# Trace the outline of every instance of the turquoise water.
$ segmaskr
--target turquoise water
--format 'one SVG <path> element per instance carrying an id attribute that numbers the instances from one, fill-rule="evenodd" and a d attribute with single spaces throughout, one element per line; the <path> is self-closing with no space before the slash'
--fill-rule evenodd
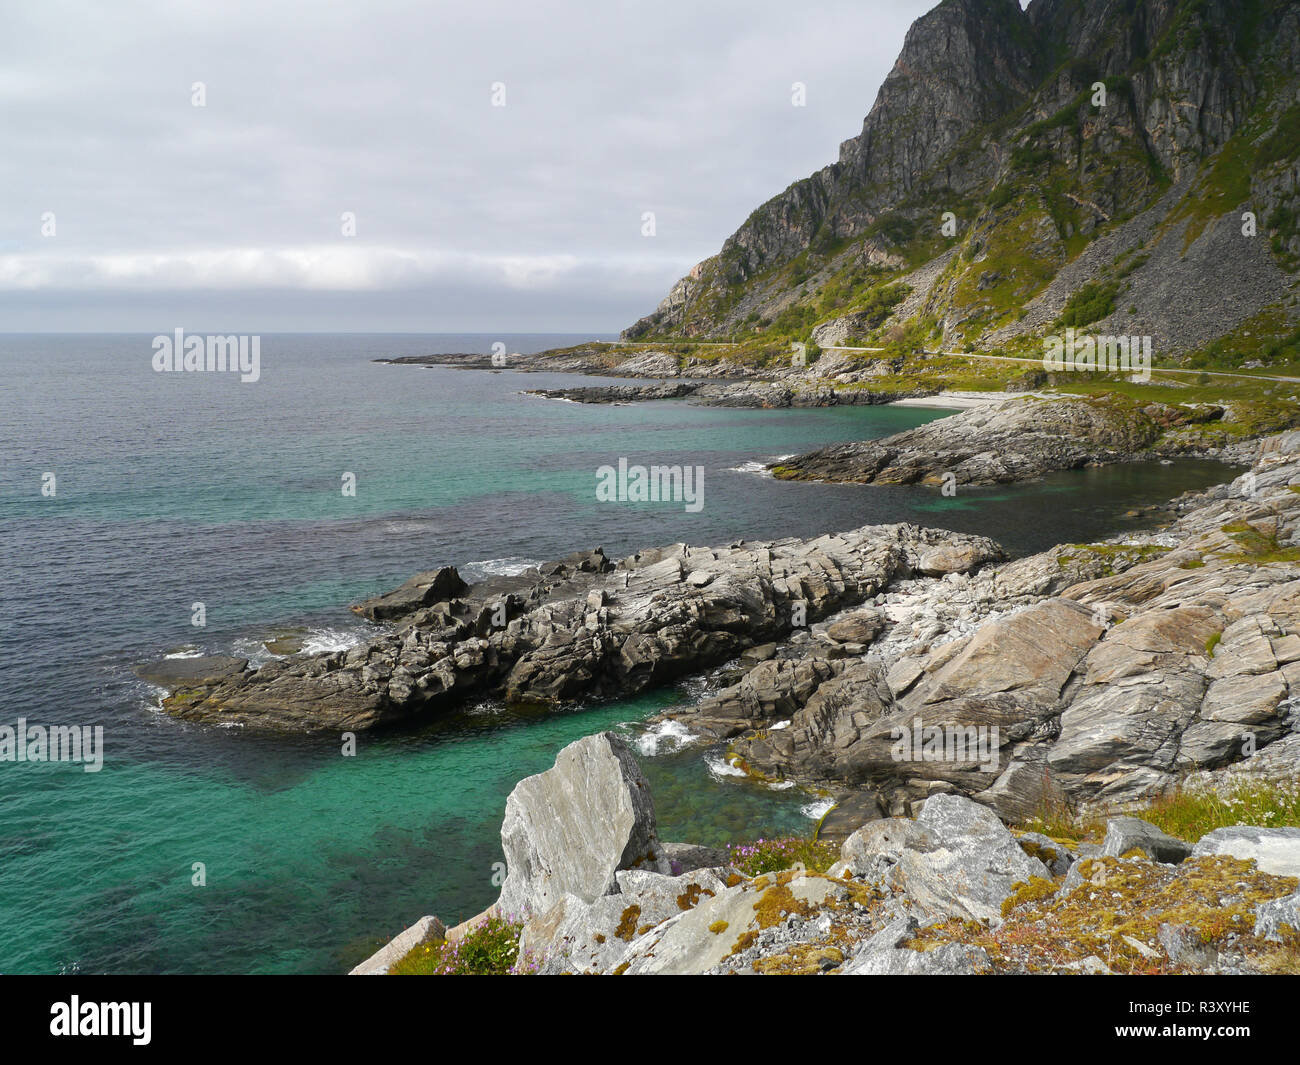
<path id="1" fill-rule="evenodd" d="M 95 775 L 69 764 L 0 763 L 0 972 L 339 972 L 425 912 L 456 921 L 491 903 L 504 799 L 519 778 L 547 768 L 566 742 L 610 726 L 640 740 L 639 720 L 692 692 L 678 689 L 549 716 L 515 716 L 487 703 L 403 733 L 363 738 L 356 758 L 344 758 L 332 741 L 254 736 L 181 724 L 156 712 L 157 693 L 133 676 L 132 666 L 180 646 L 266 657 L 261 641 L 287 626 L 303 626 L 313 640 L 344 647 L 367 631 L 346 605 L 433 566 L 453 562 L 471 577 L 601 544 L 614 556 L 651 544 L 813 534 L 875 522 L 906 520 L 985 532 L 1020 552 L 1119 531 L 1133 506 L 1222 479 L 1223 468 L 1207 463 L 1081 471 L 1013 489 L 968 490 L 954 501 L 931 490 L 779 483 L 746 471 L 745 465 L 841 440 L 889 434 L 941 415 L 903 407 L 757 412 L 675 403 L 588 407 L 524 397 L 519 390 L 591 382 L 585 378 L 379 366 L 373 357 L 489 348 L 496 339 L 524 352 L 575 341 L 566 337 L 263 336 L 262 381 L 151 372 L 149 336 L 0 337 L 5 384 L 0 440 L 0 721 L 104 726 L 106 765 Z M 643 756 L 666 838 L 713 843 L 808 829 L 810 796 L 712 776 L 699 748 Z M 596 466 L 628 460 L 705 466 L 705 508 L 696 515 L 668 505 L 600 506 L 593 493 Z M 357 498 L 339 493 L 341 473 L 357 474 Z M 190 626 L 192 602 L 205 602 L 208 626 Z M 57 496 L 40 496 L 42 473 L 57 474 Z M 194 862 L 205 864 L 206 886 L 192 885 Z"/>

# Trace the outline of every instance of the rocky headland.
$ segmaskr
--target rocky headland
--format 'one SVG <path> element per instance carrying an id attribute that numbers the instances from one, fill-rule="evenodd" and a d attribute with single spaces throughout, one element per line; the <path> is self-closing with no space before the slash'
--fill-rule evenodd
<path id="1" fill-rule="evenodd" d="M 1062 545 L 1034 556 L 933 580 L 901 580 L 861 608 L 812 627 L 799 648 L 772 648 L 769 657 L 709 700 L 671 713 L 694 731 L 730 739 L 732 759 L 753 774 L 820 782 L 835 791 L 874 789 L 880 814 L 899 814 L 937 790 L 972 795 L 1007 818 L 1024 818 L 1057 803 L 1108 808 L 1149 799 L 1191 774 L 1245 762 L 1292 780 L 1300 761 L 1300 432 L 1264 440 L 1254 466 L 1231 483 L 1176 501 L 1177 519 L 1165 529 L 1102 544 Z M 919 724 L 948 735 L 969 729 L 997 735 L 998 759 L 896 759 L 897 733 Z"/>
<path id="2" fill-rule="evenodd" d="M 915 574 L 938 575 L 1005 557 L 1000 546 L 984 538 L 901 524 L 869 527 L 807 540 L 743 541 L 712 548 L 680 544 L 642 551 L 615 562 L 598 547 L 521 574 L 467 585 L 452 566 L 417 575 L 400 588 L 355 606 L 354 611 L 384 625 L 369 642 L 345 652 L 292 656 L 232 673 L 227 660 L 215 672 L 204 659 L 190 659 L 163 707 L 185 720 L 279 731 L 359 730 L 405 721 L 474 696 L 500 698 L 512 704 L 553 706 L 579 699 L 627 695 L 723 664 L 756 645 L 785 639 L 795 631 L 872 597 L 896 580 Z"/>
<path id="3" fill-rule="evenodd" d="M 883 439 L 836 444 L 771 465 L 774 474 L 782 479 L 891 484 L 991 484 L 1027 481 L 1049 472 L 1110 463 L 1193 456 L 1230 459 L 1254 448 L 1253 440 L 1245 446 L 1208 446 L 1199 428 L 1224 418 L 1224 407 L 1212 404 L 1129 403 L 1118 397 L 1034 396 L 1015 398 L 963 412 Z"/>
<path id="4" fill-rule="evenodd" d="M 707 406 L 758 408 L 816 407 L 883 404 L 901 399 L 932 397 L 942 390 L 936 383 L 900 382 L 893 377 L 903 364 L 902 357 L 860 359 L 847 352 L 826 351 L 813 364 L 795 365 L 787 347 L 757 366 L 751 361 L 730 358 L 724 349 L 704 356 L 705 348 L 639 350 L 619 345 L 595 344 L 531 355 L 511 354 L 493 361 L 493 356 L 459 353 L 374 360 L 391 365 L 443 366 L 460 369 L 510 370 L 523 373 L 565 373 L 636 379 L 636 383 L 525 390 L 525 394 L 552 399 L 594 404 L 680 399 Z"/>

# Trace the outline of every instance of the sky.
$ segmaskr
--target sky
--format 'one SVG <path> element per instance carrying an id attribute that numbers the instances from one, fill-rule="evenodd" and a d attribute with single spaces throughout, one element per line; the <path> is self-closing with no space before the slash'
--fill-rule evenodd
<path id="1" fill-rule="evenodd" d="M 913 22 L 934 0 L 598 0 L 245 2 L 0 0 L 0 332 L 171 331 L 616 332 L 653 310 L 677 278 L 710 254 L 765 200 L 837 158 L 839 142 L 856 135 Z"/>

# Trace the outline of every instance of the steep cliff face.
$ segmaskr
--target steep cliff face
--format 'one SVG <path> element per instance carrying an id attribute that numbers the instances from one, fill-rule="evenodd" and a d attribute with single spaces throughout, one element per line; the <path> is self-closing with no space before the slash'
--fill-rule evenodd
<path id="1" fill-rule="evenodd" d="M 915 22 L 858 136 L 842 144 L 838 161 L 760 206 L 714 256 L 680 280 L 657 310 L 625 332 L 626 338 L 709 337 L 750 341 L 808 337 L 826 344 L 908 337 L 913 346 L 1015 345 L 1054 325 L 1104 323 L 1118 332 L 1153 334 L 1166 354 L 1202 348 L 1249 320 L 1264 316 L 1255 335 L 1294 327 L 1295 268 L 1300 264 L 1300 6 L 1293 0 L 1036 0 L 1023 12 L 1016 0 L 947 0 Z M 1183 317 L 1170 311 L 1173 293 L 1195 298 L 1199 310 Z"/>

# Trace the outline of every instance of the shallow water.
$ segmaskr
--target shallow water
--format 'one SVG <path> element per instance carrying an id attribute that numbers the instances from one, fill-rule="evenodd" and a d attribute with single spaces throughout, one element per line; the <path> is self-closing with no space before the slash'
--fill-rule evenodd
<path id="1" fill-rule="evenodd" d="M 457 921 L 491 902 L 503 801 L 517 779 L 548 767 L 564 744 L 602 728 L 635 724 L 695 687 L 547 716 L 517 716 L 486 704 L 403 734 L 363 738 L 356 758 L 343 758 L 334 740 L 260 737 L 178 723 L 154 711 L 157 693 L 131 674 L 131 664 L 182 648 L 268 656 L 262 642 L 286 628 L 304 628 L 314 647 L 345 646 L 366 632 L 346 604 L 395 585 L 415 571 L 453 562 L 471 578 L 601 544 L 613 556 L 653 544 L 799 535 L 902 520 L 986 533 L 1018 553 L 1109 535 L 1141 520 L 1126 511 L 1226 477 L 1218 464 L 1135 465 L 1055 475 L 1031 486 L 967 490 L 948 500 L 933 489 L 783 483 L 750 471 L 753 464 L 836 441 L 891 434 L 949 412 L 887 407 L 768 411 L 703 408 L 679 402 L 591 407 L 521 396 L 518 390 L 593 382 L 588 378 L 380 366 L 372 357 L 489 348 L 496 339 L 525 352 L 572 342 L 568 337 L 263 336 L 261 381 L 151 371 L 150 336 L 0 336 L 4 375 L 0 454 L 0 723 L 104 725 L 107 759 L 99 774 L 68 764 L 0 763 L 0 972 L 339 972 L 424 912 Z M 711 775 L 700 747 L 642 755 L 666 838 L 712 843 L 810 829 L 809 795 Z M 706 504 L 699 514 L 668 504 L 597 504 L 595 468 L 624 456 L 631 462 L 703 465 Z M 57 496 L 40 496 L 42 473 L 57 474 Z M 357 497 L 340 494 L 342 473 L 356 473 Z M 194 602 L 206 605 L 206 628 L 190 625 Z M 206 887 L 192 886 L 194 862 L 205 863 Z"/>

